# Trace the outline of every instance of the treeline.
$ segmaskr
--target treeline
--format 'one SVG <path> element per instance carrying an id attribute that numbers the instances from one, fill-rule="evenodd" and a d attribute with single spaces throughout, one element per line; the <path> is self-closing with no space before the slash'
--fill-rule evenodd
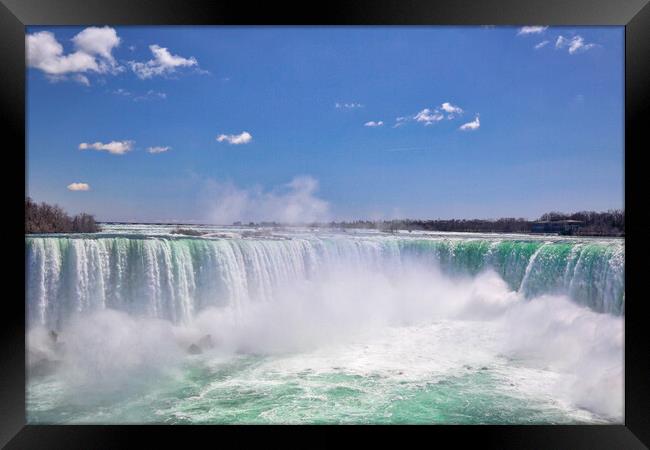
<path id="1" fill-rule="evenodd" d="M 101 231 L 93 216 L 84 212 L 73 217 L 69 216 L 62 208 L 57 205 L 50 205 L 43 202 L 39 204 L 27 197 L 25 201 L 25 231 L 27 234 L 36 233 L 91 233 Z"/>
<path id="2" fill-rule="evenodd" d="M 489 232 L 512 233 L 522 233 L 529 232 L 531 227 L 531 222 L 522 218 L 501 218 L 496 220 L 478 219 L 422 220 L 405 219 L 382 221 L 363 221 L 341 222 L 331 222 L 329 226 L 337 228 L 352 228 L 375 229 L 382 231 L 411 230 L 420 231 L 461 232 Z"/>
<path id="3" fill-rule="evenodd" d="M 583 211 L 569 214 L 556 212 L 545 213 L 537 220 L 532 221 L 522 218 L 502 218 L 493 220 L 479 219 L 422 220 L 405 219 L 382 221 L 372 221 L 362 220 L 346 222 L 331 222 L 327 225 L 334 228 L 350 228 L 373 229 L 384 231 L 406 230 L 419 231 L 506 233 L 530 233 L 534 223 L 542 221 L 553 222 L 571 220 L 580 222 L 571 233 L 575 235 L 592 236 L 624 236 L 625 224 L 625 215 L 623 210 L 612 210 L 605 212 Z"/>
<path id="4" fill-rule="evenodd" d="M 623 210 L 610 210 L 606 212 L 583 211 L 569 214 L 557 212 L 546 213 L 540 217 L 540 221 L 551 221 L 574 220 L 582 222 L 574 234 L 579 235 L 608 236 L 623 236 L 625 228 L 625 214 Z"/>
<path id="5" fill-rule="evenodd" d="M 369 229 L 390 232 L 398 230 L 421 231 L 496 233 L 532 233 L 534 223 L 544 222 L 579 221 L 571 224 L 562 234 L 588 236 L 625 236 L 625 214 L 623 210 L 610 210 L 605 212 L 584 211 L 573 213 L 550 212 L 542 215 L 538 220 L 530 220 L 523 218 L 501 218 L 492 220 L 484 219 L 463 219 L 433 220 L 407 219 L 376 221 L 363 220 L 302 224 L 311 227 L 325 227 L 343 229 Z M 247 226 L 272 227 L 282 227 L 287 225 L 277 222 L 267 222 L 255 223 L 251 222 Z M 232 225 L 242 225 L 242 222 L 236 222 Z"/>

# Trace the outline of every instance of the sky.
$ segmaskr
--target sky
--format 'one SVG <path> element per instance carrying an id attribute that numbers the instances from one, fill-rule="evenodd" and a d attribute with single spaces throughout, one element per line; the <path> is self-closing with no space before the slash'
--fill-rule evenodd
<path id="1" fill-rule="evenodd" d="M 58 204 L 71 213 L 89 212 L 102 221 L 167 222 L 230 224 L 237 221 L 301 222 L 362 219 L 535 218 L 548 211 L 605 210 L 623 208 L 624 114 L 624 27 L 552 27 L 530 26 L 522 27 L 111 27 L 28 27 L 26 32 L 27 70 L 27 192 L 34 200 Z"/>

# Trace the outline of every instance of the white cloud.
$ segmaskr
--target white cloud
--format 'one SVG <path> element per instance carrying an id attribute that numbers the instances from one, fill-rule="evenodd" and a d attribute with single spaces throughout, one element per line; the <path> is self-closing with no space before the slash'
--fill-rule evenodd
<path id="1" fill-rule="evenodd" d="M 64 54 L 63 46 L 57 41 L 53 33 L 48 31 L 40 31 L 26 36 L 26 47 L 27 65 L 43 71 L 46 75 L 55 77 L 54 81 L 65 79 L 66 74 L 93 72 L 100 73 L 117 73 L 122 69 L 116 62 L 112 54 L 113 49 L 119 45 L 120 39 L 114 29 L 109 27 L 88 27 L 73 37 L 72 41 L 76 50 L 72 53 Z M 76 77 L 75 80 L 84 84 L 89 83 L 87 77 Z"/>
<path id="2" fill-rule="evenodd" d="M 352 109 L 359 108 L 363 107 L 363 105 L 359 103 L 354 102 L 346 103 L 341 103 L 337 102 L 336 104 L 335 102 L 335 107 L 339 109 L 343 108 L 346 109 Z"/>
<path id="3" fill-rule="evenodd" d="M 86 86 L 90 86 L 90 82 L 88 78 L 84 75 L 80 74 L 77 74 L 73 77 L 74 81 L 75 81 Z"/>
<path id="4" fill-rule="evenodd" d="M 550 41 L 549 40 L 545 40 L 540 42 L 534 46 L 534 49 L 540 49 L 547 45 Z"/>
<path id="5" fill-rule="evenodd" d="M 570 38 L 566 38 L 561 35 L 557 39 L 555 45 L 556 49 L 568 48 L 569 54 L 574 54 L 578 52 L 586 51 L 594 47 L 597 44 L 589 43 L 585 43 L 584 38 L 579 35 L 574 36 Z"/>
<path id="6" fill-rule="evenodd" d="M 122 88 L 118 88 L 117 90 L 113 91 L 114 94 L 124 96 L 130 96 L 131 94 L 132 93 Z"/>
<path id="7" fill-rule="evenodd" d="M 411 118 L 405 116 L 401 116 L 396 118 L 396 122 L 393 126 L 393 128 L 401 127 L 403 125 Z"/>
<path id="8" fill-rule="evenodd" d="M 521 28 L 520 28 L 517 34 L 518 35 L 522 35 L 539 34 L 545 31 L 548 27 L 549 26 L 525 26 Z"/>
<path id="9" fill-rule="evenodd" d="M 463 111 L 460 107 L 453 105 L 448 102 L 444 102 L 441 106 L 441 109 L 446 112 L 452 114 L 461 114 L 464 112 Z"/>
<path id="10" fill-rule="evenodd" d="M 219 142 L 226 142 L 233 145 L 246 144 L 252 141 L 252 135 L 244 130 L 243 132 L 237 135 L 231 135 L 221 134 L 215 139 Z"/>
<path id="11" fill-rule="evenodd" d="M 167 75 L 175 72 L 177 68 L 186 67 L 197 66 L 198 62 L 194 57 L 186 58 L 176 55 L 172 55 L 167 48 L 155 44 L 148 46 L 154 58 L 146 62 L 142 62 L 130 61 L 129 64 L 134 73 L 141 79 L 147 79 L 154 76 Z"/>
<path id="12" fill-rule="evenodd" d="M 163 153 L 168 151 L 172 148 L 169 146 L 155 146 L 151 147 L 148 147 L 147 151 L 149 152 L 147 153 L 154 154 Z"/>
<path id="13" fill-rule="evenodd" d="M 107 26 L 102 28 L 96 27 L 89 27 L 83 30 L 75 36 L 72 40 L 76 48 L 85 53 L 92 55 L 97 55 L 99 58 L 99 62 L 103 72 L 111 71 L 116 69 L 117 65 L 112 54 L 113 49 L 119 46 L 121 40 L 117 35 L 115 29 Z"/>
<path id="14" fill-rule="evenodd" d="M 424 123 L 424 125 L 430 125 L 443 120 L 446 117 L 449 121 L 463 114 L 464 110 L 460 107 L 449 102 L 444 102 L 439 107 L 433 108 L 426 108 L 411 117 L 396 117 L 396 124 L 392 127 L 395 128 L 401 126 L 406 122 L 410 120 L 414 120 L 417 122 Z"/>
<path id="15" fill-rule="evenodd" d="M 88 54 L 79 51 L 66 55 L 63 54 L 63 46 L 57 41 L 52 33 L 48 31 L 42 31 L 27 36 L 26 40 L 27 66 L 38 68 L 47 74 L 56 75 L 64 74 L 72 72 L 99 71 L 99 67 L 95 58 Z"/>
<path id="16" fill-rule="evenodd" d="M 81 143 L 79 146 L 79 150 L 92 149 L 98 151 L 106 151 L 112 154 L 121 155 L 131 151 L 134 141 L 125 140 L 127 141 L 112 141 L 108 143 L 97 142 L 93 143 Z"/>
<path id="17" fill-rule="evenodd" d="M 288 183 L 267 191 L 258 186 L 250 188 L 240 188 L 231 183 L 221 183 L 211 179 L 205 182 L 201 197 L 202 202 L 201 209 L 205 211 L 206 219 L 212 223 L 219 224 L 230 224 L 236 221 L 275 221 L 283 223 L 307 223 L 317 221 L 326 221 L 329 217 L 329 203 L 316 195 L 319 185 L 318 180 L 310 176 L 296 176 Z"/>
<path id="18" fill-rule="evenodd" d="M 90 186 L 86 183 L 75 182 L 70 184 L 67 187 L 68 190 L 73 191 L 86 191 L 90 190 Z"/>
<path id="19" fill-rule="evenodd" d="M 378 127 L 383 126 L 384 122 L 382 121 L 369 121 L 364 124 L 364 126 L 369 127 Z"/>
<path id="20" fill-rule="evenodd" d="M 480 122 L 478 114 L 473 121 L 464 124 L 459 127 L 459 129 L 464 131 L 473 130 L 480 128 Z"/>
<path id="21" fill-rule="evenodd" d="M 416 114 L 413 118 L 418 122 L 422 122 L 426 125 L 430 125 L 433 123 L 440 121 L 444 118 L 444 115 L 440 113 L 437 109 L 431 110 L 428 108 L 426 108 Z"/>
<path id="22" fill-rule="evenodd" d="M 134 99 L 133 100 L 137 102 L 142 101 L 150 100 L 163 99 L 163 100 L 167 98 L 167 94 L 163 92 L 160 92 L 152 90 L 148 90 L 145 94 L 134 97 Z"/>

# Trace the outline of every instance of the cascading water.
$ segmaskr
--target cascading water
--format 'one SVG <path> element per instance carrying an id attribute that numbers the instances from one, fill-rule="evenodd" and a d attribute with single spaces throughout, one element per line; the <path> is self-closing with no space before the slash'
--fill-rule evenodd
<path id="1" fill-rule="evenodd" d="M 596 311 L 619 315 L 624 313 L 624 247 L 621 241 L 577 241 L 557 240 L 553 242 L 518 239 L 429 238 L 346 236 L 329 235 L 278 239 L 216 239 L 154 236 L 144 237 L 123 236 L 101 237 L 27 237 L 26 242 L 28 308 L 30 321 L 57 328 L 73 313 L 96 309 L 111 308 L 176 322 L 187 322 L 199 311 L 209 306 L 229 306 L 237 309 L 244 303 L 254 301 L 272 301 L 277 288 L 294 280 L 307 280 L 340 266 L 398 273 L 405 265 L 416 261 L 434 265 L 450 275 L 474 275 L 489 268 L 495 270 L 508 284 L 510 288 L 530 297 L 542 294 L 567 294 L 575 301 Z"/>
<path id="2" fill-rule="evenodd" d="M 624 240 L 546 236 L 311 231 L 304 229 L 264 231 L 230 227 L 194 227 L 203 237 L 170 234 L 172 226 L 113 225 L 94 235 L 31 235 L 26 237 L 27 312 L 29 321 L 27 410 L 29 423 L 618 423 L 623 419 Z"/>

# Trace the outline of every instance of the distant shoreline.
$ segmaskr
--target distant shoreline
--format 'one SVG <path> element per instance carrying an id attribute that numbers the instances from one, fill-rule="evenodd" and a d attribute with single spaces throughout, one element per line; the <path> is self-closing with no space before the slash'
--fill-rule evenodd
<path id="1" fill-rule="evenodd" d="M 184 228 L 189 227 L 241 227 L 274 229 L 293 228 L 331 229 L 344 231 L 349 229 L 354 230 L 370 230 L 388 233 L 394 233 L 399 231 L 418 232 L 450 232 L 483 234 L 487 233 L 504 234 L 572 236 L 585 237 L 625 237 L 624 226 L 620 228 L 602 226 L 599 228 L 583 224 L 579 225 L 571 224 L 567 225 L 561 221 L 537 221 L 517 220 L 515 228 L 504 219 L 497 220 L 431 220 L 363 221 L 349 222 L 307 223 L 251 222 L 246 223 L 236 222 L 232 224 L 224 224 L 161 222 L 135 222 L 113 221 L 99 222 L 103 225 L 140 225 L 176 227 L 171 234 L 188 235 L 198 235 L 199 233 L 185 233 Z"/>
<path id="2" fill-rule="evenodd" d="M 93 215 L 82 213 L 72 217 L 57 205 L 39 204 L 28 197 L 25 200 L 25 234 L 85 233 L 101 232 L 100 224 L 111 225 L 133 225 L 174 226 L 173 234 L 198 236 L 202 234 L 185 227 L 223 226 L 228 227 L 274 228 L 295 228 L 295 227 L 345 230 L 350 229 L 373 230 L 390 233 L 401 231 L 519 234 L 606 237 L 625 237 L 625 212 L 621 210 L 610 210 L 605 212 L 585 211 L 570 213 L 551 212 L 544 214 L 537 220 L 530 220 L 521 218 L 477 219 L 400 219 L 371 221 L 367 220 L 289 223 L 275 221 L 249 222 L 237 221 L 229 225 L 169 222 L 154 222 L 96 221 Z"/>

